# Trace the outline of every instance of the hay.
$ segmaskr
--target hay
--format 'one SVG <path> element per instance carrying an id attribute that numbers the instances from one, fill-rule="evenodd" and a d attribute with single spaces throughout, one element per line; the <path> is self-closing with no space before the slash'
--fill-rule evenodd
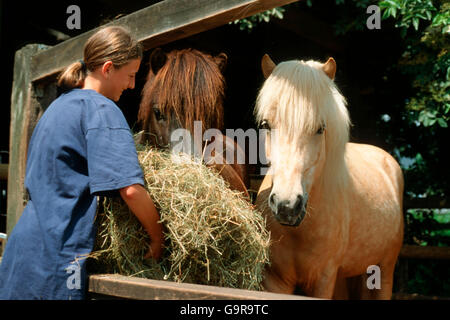
<path id="1" fill-rule="evenodd" d="M 145 177 L 146 186 L 158 209 L 164 227 L 165 247 L 162 259 L 158 262 L 143 258 L 148 248 L 149 239 L 137 219 L 120 198 L 106 198 L 103 204 L 104 213 L 97 215 L 98 225 L 96 248 L 90 256 L 97 260 L 93 268 L 95 272 L 109 272 L 155 279 L 255 290 L 262 290 L 261 284 L 263 269 L 269 261 L 269 235 L 263 218 L 240 193 L 232 191 L 216 171 L 209 169 L 204 165 L 181 156 L 174 156 L 166 152 L 140 147 L 137 152 Z"/>

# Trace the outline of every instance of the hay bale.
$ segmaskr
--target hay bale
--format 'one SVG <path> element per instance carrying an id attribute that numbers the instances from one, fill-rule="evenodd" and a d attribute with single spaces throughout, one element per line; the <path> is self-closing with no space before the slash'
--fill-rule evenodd
<path id="1" fill-rule="evenodd" d="M 147 252 L 149 240 L 146 233 L 121 198 L 105 199 L 103 206 L 105 212 L 97 216 L 99 225 L 96 248 L 90 256 L 96 259 L 94 272 L 109 272 L 155 279 L 255 290 L 261 290 L 262 271 L 269 261 L 269 247 L 270 237 L 260 212 L 253 208 L 240 193 L 232 191 L 216 171 L 209 169 L 203 164 L 193 161 L 185 156 L 174 156 L 169 153 L 149 148 L 140 147 L 137 154 L 145 176 L 146 186 L 158 209 L 164 227 L 165 247 L 162 259 L 157 263 L 150 259 L 144 260 L 143 256 Z"/>

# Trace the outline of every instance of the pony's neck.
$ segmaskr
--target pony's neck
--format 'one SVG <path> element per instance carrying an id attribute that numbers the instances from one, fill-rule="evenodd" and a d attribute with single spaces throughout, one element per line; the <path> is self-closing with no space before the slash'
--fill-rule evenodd
<path id="1" fill-rule="evenodd" d="M 345 192 L 349 182 L 349 174 L 345 159 L 345 150 L 340 158 L 335 159 L 328 157 L 325 161 L 319 175 L 317 176 L 310 192 L 310 199 L 313 203 L 315 208 L 329 208 L 327 209 L 332 210 L 339 207 L 343 198 L 341 193 Z M 328 201 L 322 201 L 326 197 Z"/>

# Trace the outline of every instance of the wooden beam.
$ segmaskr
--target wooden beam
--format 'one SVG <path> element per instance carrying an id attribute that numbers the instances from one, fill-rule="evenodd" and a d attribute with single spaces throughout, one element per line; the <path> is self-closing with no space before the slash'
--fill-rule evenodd
<path id="1" fill-rule="evenodd" d="M 214 28 L 235 20 L 244 18 L 263 11 L 294 2 L 299 0 L 165 0 L 114 21 L 107 25 L 120 25 L 128 28 L 137 39 L 142 42 L 146 50 Z M 71 63 L 83 57 L 83 47 L 88 38 L 99 29 L 98 28 L 68 40 L 34 56 L 32 60 L 32 81 L 37 81 L 54 75 L 58 73 Z"/>
<path id="2" fill-rule="evenodd" d="M 106 296 L 116 297 L 129 299 L 148 300 L 177 300 L 181 299 L 188 300 L 198 299 L 205 300 L 227 300 L 231 299 L 244 300 L 316 300 L 316 299 L 302 296 L 281 294 L 219 287 L 184 283 L 177 283 L 169 281 L 164 281 L 130 277 L 114 274 L 104 274 L 102 275 L 91 275 L 89 278 L 89 292 Z"/>
<path id="3" fill-rule="evenodd" d="M 404 245 L 400 252 L 400 258 L 421 259 L 445 260 L 450 260 L 450 247 L 438 247 L 428 246 L 422 247 L 424 246 L 408 245 Z"/>
<path id="4" fill-rule="evenodd" d="M 404 208 L 407 209 L 424 209 L 422 208 L 434 209 L 449 208 L 450 206 L 450 201 L 448 201 L 448 199 L 438 197 L 438 198 L 433 197 L 431 198 L 405 198 L 404 201 Z"/>

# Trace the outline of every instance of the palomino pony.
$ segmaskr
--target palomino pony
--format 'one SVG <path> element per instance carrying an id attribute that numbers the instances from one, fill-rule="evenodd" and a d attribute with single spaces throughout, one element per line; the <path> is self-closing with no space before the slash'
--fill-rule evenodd
<path id="1" fill-rule="evenodd" d="M 195 136 L 195 122 L 200 123 L 200 141 L 202 145 L 197 147 L 204 150 L 203 135 L 207 129 L 215 129 L 219 132 L 223 145 L 223 153 L 213 152 L 204 159 L 206 164 L 218 170 L 223 178 L 229 183 L 231 188 L 242 192 L 249 197 L 247 188 L 249 184 L 245 161 L 237 161 L 238 157 L 245 157 L 242 150 L 234 140 L 222 135 L 224 114 L 223 105 L 225 82 L 222 73 L 227 61 L 227 57 L 223 52 L 215 57 L 203 53 L 194 49 L 174 50 L 167 54 L 157 47 L 150 56 L 150 68 L 143 91 L 138 117 L 144 131 L 138 143 L 149 143 L 155 146 L 172 148 L 171 139 L 172 135 L 177 129 L 184 128 L 189 131 L 191 138 Z M 227 149 L 233 151 L 234 159 L 225 159 Z M 192 140 L 189 145 L 194 146 L 197 141 Z M 189 153 L 194 152 L 190 148 Z"/>
<path id="2" fill-rule="evenodd" d="M 342 299 L 347 298 L 391 299 L 394 269 L 403 239 L 403 216 L 402 212 L 403 178 L 399 165 L 388 153 L 376 147 L 362 144 L 349 143 L 349 118 L 344 99 L 333 82 L 336 69 L 336 62 L 331 58 L 324 64 L 313 61 L 288 61 L 275 65 L 267 54 L 262 60 L 262 67 L 266 80 L 258 95 L 255 111 L 257 119 L 270 133 L 266 141 L 266 155 L 270 162 L 269 174 L 265 177 L 258 193 L 256 204 L 266 215 L 273 242 L 271 249 L 271 266 L 266 271 L 264 285 L 266 290 L 281 293 L 292 293 L 299 287 L 307 296 Z M 375 284 L 379 275 L 379 286 Z"/>

